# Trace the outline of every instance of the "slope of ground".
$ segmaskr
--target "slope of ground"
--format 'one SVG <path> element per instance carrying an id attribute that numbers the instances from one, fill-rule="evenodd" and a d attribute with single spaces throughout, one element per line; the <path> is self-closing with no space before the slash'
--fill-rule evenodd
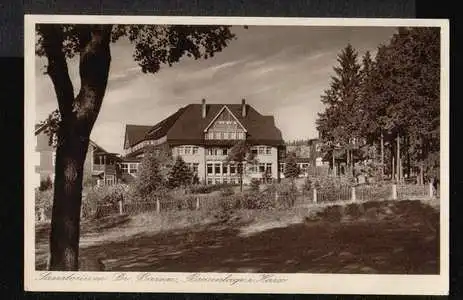
<path id="1" fill-rule="evenodd" d="M 307 209 L 295 211 L 236 211 L 231 221 L 224 223 L 215 223 L 212 215 L 207 217 L 193 214 L 178 216 L 153 216 L 135 217 L 110 229 L 105 229 L 97 237 L 87 229 L 82 238 L 81 260 L 102 258 L 108 271 L 190 272 L 267 272 L 354 273 L 409 274 L 435 274 L 439 272 L 439 213 L 437 209 L 419 201 L 379 201 L 356 204 L 334 205 L 316 209 Z M 44 239 L 42 234 L 37 240 L 38 249 L 43 249 Z M 45 263 L 38 258 L 37 268 L 42 269 Z"/>

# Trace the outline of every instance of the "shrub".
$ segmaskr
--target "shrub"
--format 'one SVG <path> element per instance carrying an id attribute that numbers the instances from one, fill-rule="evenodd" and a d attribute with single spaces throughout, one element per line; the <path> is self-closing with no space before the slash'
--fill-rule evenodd
<path id="1" fill-rule="evenodd" d="M 304 194 L 306 194 L 312 190 L 312 186 L 313 184 L 311 179 L 309 178 L 311 177 L 306 177 L 306 178 L 302 187 L 302 190 Z"/>
<path id="2" fill-rule="evenodd" d="M 273 209 L 275 206 L 275 202 L 273 197 L 272 199 L 272 194 L 268 192 L 259 193 L 253 192 L 245 194 L 244 193 L 242 204 L 243 208 L 248 209 Z"/>
<path id="3" fill-rule="evenodd" d="M 193 180 L 193 174 L 184 161 L 181 156 L 178 156 L 176 160 L 174 165 L 170 171 L 168 179 L 168 186 L 172 188 L 174 188 L 191 184 Z"/>
<path id="4" fill-rule="evenodd" d="M 226 186 L 221 189 L 221 196 L 226 197 L 230 196 L 234 194 L 234 192 L 233 188 L 229 185 Z"/>
<path id="5" fill-rule="evenodd" d="M 82 218 L 91 218 L 93 217 L 98 218 L 108 213 L 117 211 L 117 207 L 118 201 L 125 200 L 130 197 L 129 196 L 130 189 L 126 185 L 118 184 L 111 186 L 97 186 L 84 189 L 83 193 L 82 202 Z M 102 210 L 110 208 L 110 212 L 105 212 Z"/>
<path id="6" fill-rule="evenodd" d="M 40 182 L 39 191 L 45 191 L 53 188 L 53 183 L 50 177 L 48 175 L 47 178 L 44 180 L 43 180 Z"/>
<path id="7" fill-rule="evenodd" d="M 259 179 L 255 178 L 252 178 L 251 182 L 250 183 L 250 191 L 253 192 L 259 192 L 260 187 L 260 183 Z"/>
<path id="8" fill-rule="evenodd" d="M 42 191 L 38 188 L 35 193 L 35 203 L 36 219 L 40 219 L 41 217 L 41 212 L 43 212 L 44 213 L 46 218 L 49 219 L 51 218 L 51 214 L 53 199 L 53 195 L 54 193 L 52 189 L 49 189 Z"/>
<path id="9" fill-rule="evenodd" d="M 227 187 L 231 187 L 235 185 L 227 184 L 215 184 L 213 185 L 195 185 L 190 187 L 190 192 L 193 194 L 207 194 L 212 192 L 221 190 Z"/>

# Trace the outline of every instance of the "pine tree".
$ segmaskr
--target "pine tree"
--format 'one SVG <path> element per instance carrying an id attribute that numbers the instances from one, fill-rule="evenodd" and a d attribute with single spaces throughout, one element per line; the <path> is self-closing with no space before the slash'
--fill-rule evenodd
<path id="1" fill-rule="evenodd" d="M 337 149 L 340 148 L 345 152 L 345 159 L 347 163 L 352 156 L 352 142 L 354 138 L 358 138 L 358 109 L 361 81 L 361 66 L 357 61 L 358 53 L 349 43 L 341 52 L 338 56 L 337 60 L 339 65 L 334 67 L 335 76 L 331 76 L 330 86 L 321 97 L 321 101 L 326 107 L 325 111 L 320 113 L 316 122 L 318 131 L 321 133 L 324 148 L 330 152 L 333 161 Z"/>
<path id="2" fill-rule="evenodd" d="M 175 188 L 188 185 L 192 183 L 193 178 L 193 174 L 184 161 L 181 156 L 177 156 L 175 163 L 172 168 L 169 174 L 168 184 L 170 188 Z"/>
<path id="3" fill-rule="evenodd" d="M 152 195 L 156 192 L 161 190 L 164 186 L 164 181 L 160 172 L 159 162 L 157 158 L 155 153 L 151 152 L 146 152 L 142 160 L 141 159 L 138 175 L 135 181 L 135 190 L 137 195 L 142 199 L 146 200 L 150 200 Z"/>
<path id="4" fill-rule="evenodd" d="M 285 178 L 289 178 L 294 181 L 294 179 L 298 177 L 300 173 L 300 168 L 298 167 L 295 155 L 292 153 L 290 153 L 287 158 L 286 161 L 285 165 L 284 174 Z"/>

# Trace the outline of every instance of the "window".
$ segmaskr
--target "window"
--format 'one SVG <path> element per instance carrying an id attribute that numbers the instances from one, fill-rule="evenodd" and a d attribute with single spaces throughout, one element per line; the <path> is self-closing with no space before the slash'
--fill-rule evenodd
<path id="1" fill-rule="evenodd" d="M 270 175 L 272 172 L 272 164 L 271 163 L 267 163 L 266 166 L 266 170 Z"/>
<path id="2" fill-rule="evenodd" d="M 136 174 L 138 170 L 138 164 L 136 163 L 130 163 L 129 166 L 129 173 L 132 174 Z"/>
<path id="3" fill-rule="evenodd" d="M 235 164 L 230 164 L 230 174 L 235 174 L 236 172 L 236 168 Z"/>
<path id="4" fill-rule="evenodd" d="M 208 174 L 212 174 L 213 172 L 213 165 L 211 164 L 207 164 L 207 172 Z"/>
<path id="5" fill-rule="evenodd" d="M 258 153 L 259 155 L 263 155 L 265 150 L 265 147 L 261 146 L 259 147 L 258 148 Z"/>
<path id="6" fill-rule="evenodd" d="M 263 163 L 259 163 L 259 173 L 264 173 L 265 171 L 265 164 Z"/>
<path id="7" fill-rule="evenodd" d="M 210 148 L 208 149 L 207 150 L 207 154 L 209 155 L 213 155 L 213 150 L 214 149 Z"/>
<path id="8" fill-rule="evenodd" d="M 230 180 L 230 184 L 236 184 L 236 182 L 235 178 L 231 178 Z"/>
<path id="9" fill-rule="evenodd" d="M 228 172 L 228 166 L 225 164 L 223 164 L 222 167 L 222 172 L 223 174 L 227 174 Z"/>
<path id="10" fill-rule="evenodd" d="M 221 183 L 221 179 L 219 178 L 215 178 L 214 184 L 215 183 L 216 184 L 220 184 Z"/>
<path id="11" fill-rule="evenodd" d="M 257 155 L 258 153 L 257 147 L 253 147 L 251 148 L 251 152 L 253 155 Z"/>
<path id="12" fill-rule="evenodd" d="M 218 139 L 218 133 L 214 132 L 213 133 L 213 139 Z"/>
<path id="13" fill-rule="evenodd" d="M 257 171 L 257 166 L 252 164 L 248 166 L 250 167 L 248 168 L 249 172 L 254 173 L 258 172 Z"/>
<path id="14" fill-rule="evenodd" d="M 268 146 L 266 148 L 266 153 L 267 155 L 271 155 L 271 152 L 272 148 Z"/>
<path id="15" fill-rule="evenodd" d="M 122 163 L 121 166 L 121 172 L 124 173 L 128 173 L 128 164 L 126 163 Z"/>
<path id="16" fill-rule="evenodd" d="M 54 150 L 52 153 L 52 165 L 55 166 L 56 160 L 56 153 Z"/>
<path id="17" fill-rule="evenodd" d="M 192 166 L 192 170 L 194 174 L 197 174 L 198 173 L 199 163 L 193 163 Z"/>
<path id="18" fill-rule="evenodd" d="M 220 139 L 222 139 L 223 141 L 224 137 L 224 133 L 222 132 L 220 132 Z"/>
<path id="19" fill-rule="evenodd" d="M 195 147 L 192 147 L 192 154 L 198 154 L 198 152 L 199 148 L 197 146 L 193 146 Z"/>
<path id="20" fill-rule="evenodd" d="M 228 138 L 229 140 L 233 139 L 232 136 L 232 132 L 228 132 Z"/>
<path id="21" fill-rule="evenodd" d="M 227 178 L 223 178 L 223 184 L 228 184 L 228 182 Z"/>
<path id="22" fill-rule="evenodd" d="M 177 150 L 178 155 L 183 155 L 183 147 L 178 147 Z"/>
<path id="23" fill-rule="evenodd" d="M 228 150 L 229 149 L 225 148 L 223 149 L 222 150 L 222 155 L 227 155 L 228 154 Z"/>
<path id="24" fill-rule="evenodd" d="M 221 164 L 215 164 L 214 170 L 215 174 L 220 174 L 221 168 Z"/>
<path id="25" fill-rule="evenodd" d="M 208 178 L 207 180 L 207 184 L 210 185 L 212 185 L 213 181 L 212 182 L 212 178 Z"/>
<path id="26" fill-rule="evenodd" d="M 284 165 L 285 167 L 284 163 L 280 163 L 279 165 L 279 169 L 280 173 L 284 173 Z"/>
<path id="27" fill-rule="evenodd" d="M 190 155 L 191 153 L 191 148 L 192 147 L 188 146 L 184 148 L 184 151 L 185 155 Z"/>

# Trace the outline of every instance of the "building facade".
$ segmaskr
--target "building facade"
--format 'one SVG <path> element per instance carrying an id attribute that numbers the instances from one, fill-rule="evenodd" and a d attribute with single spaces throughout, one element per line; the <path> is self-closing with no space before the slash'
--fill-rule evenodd
<path id="1" fill-rule="evenodd" d="M 153 126 L 127 125 L 125 134 L 124 149 L 125 155 L 122 161 L 122 172 L 135 176 L 138 171 L 138 165 L 143 156 L 144 150 L 149 146 L 158 151 L 166 151 L 174 157 L 181 156 L 201 182 L 208 184 L 230 183 L 235 184 L 239 183 L 240 177 L 238 169 L 238 162 L 226 162 L 230 149 L 239 142 L 246 142 L 255 158 L 255 163 L 245 163 L 243 170 L 243 182 L 248 183 L 252 178 L 267 179 L 280 179 L 279 161 L 285 150 L 284 142 L 280 130 L 275 126 L 274 116 L 265 116 L 261 114 L 243 100 L 241 104 L 209 104 L 203 99 L 201 104 L 190 104 L 182 108 L 164 120 Z"/>
<path id="2" fill-rule="evenodd" d="M 298 142 L 294 142 L 286 145 L 287 153 L 293 153 L 295 156 L 297 164 L 300 170 L 301 170 L 300 177 L 313 176 L 319 175 L 326 174 L 328 170 L 328 166 L 327 162 L 323 162 L 323 154 L 321 151 L 320 139 L 310 139 Z M 284 174 L 285 160 L 283 159 L 280 163 L 279 167 L 282 174 Z"/>
<path id="3" fill-rule="evenodd" d="M 95 184 L 102 185 L 111 185 L 117 183 L 119 179 L 118 164 L 120 159 L 116 154 L 108 152 L 94 142 L 90 141 L 84 165 L 84 180 L 86 179 L 91 181 Z M 56 148 L 52 141 L 51 145 L 49 136 L 45 131 L 45 127 L 43 126 L 36 125 L 35 132 L 36 141 L 35 154 L 35 187 L 39 187 L 41 183 L 49 179 L 54 183 L 55 175 Z"/>

